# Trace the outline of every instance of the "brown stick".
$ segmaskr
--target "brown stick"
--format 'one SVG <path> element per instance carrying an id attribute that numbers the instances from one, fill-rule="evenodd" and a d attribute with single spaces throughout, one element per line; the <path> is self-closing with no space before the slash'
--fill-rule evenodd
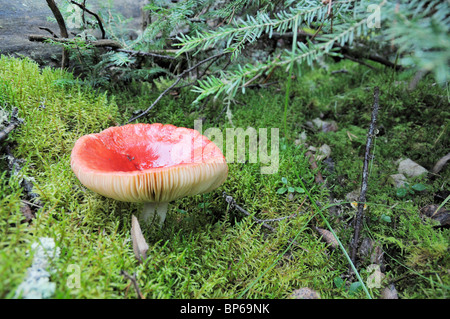
<path id="1" fill-rule="evenodd" d="M 174 60 L 177 58 L 173 56 L 159 54 L 151 52 L 138 51 L 123 49 L 122 44 L 116 41 L 108 39 L 102 39 L 94 41 L 85 40 L 86 43 L 95 47 L 108 47 L 115 51 L 119 52 L 123 52 L 132 55 L 143 56 L 147 56 L 151 57 L 165 59 Z M 66 39 L 40 35 L 28 35 L 28 41 L 43 42 L 49 40 L 60 43 L 73 43 L 74 39 Z"/>
<path id="2" fill-rule="evenodd" d="M 375 135 L 376 122 L 379 106 L 379 88 L 375 86 L 374 93 L 374 100 L 371 121 L 368 133 L 365 153 L 363 166 L 362 181 L 361 192 L 358 201 L 358 210 L 356 216 L 355 222 L 354 237 L 351 246 L 352 246 L 351 257 L 353 264 L 355 264 L 356 252 L 358 247 L 359 235 L 362 223 L 364 210 L 363 210 L 366 199 L 366 195 L 368 186 L 368 169 L 371 158 L 370 152 L 372 144 L 372 141 Z"/>
<path id="3" fill-rule="evenodd" d="M 50 8 L 57 22 L 60 29 L 60 34 L 62 38 L 67 38 L 69 37 L 65 23 L 64 19 L 54 0 L 46 0 L 48 5 Z M 67 49 L 63 48 L 61 67 L 62 68 L 67 68 L 69 65 L 69 54 Z"/>
<path id="4" fill-rule="evenodd" d="M 136 275 L 137 274 L 133 274 L 133 276 L 129 275 L 126 271 L 122 270 L 121 271 L 121 275 L 125 277 L 127 279 L 131 281 L 134 287 L 136 292 L 138 295 L 139 299 L 145 299 L 140 290 L 137 282 Z"/>

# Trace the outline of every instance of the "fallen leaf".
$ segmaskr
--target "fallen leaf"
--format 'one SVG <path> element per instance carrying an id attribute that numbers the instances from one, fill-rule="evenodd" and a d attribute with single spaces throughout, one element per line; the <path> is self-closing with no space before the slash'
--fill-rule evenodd
<path id="1" fill-rule="evenodd" d="M 355 209 L 359 208 L 358 207 L 358 203 L 355 201 L 353 202 L 351 202 L 350 205 Z M 363 210 L 366 210 L 367 209 L 367 205 L 365 204 L 364 203 Z"/>
<path id="2" fill-rule="evenodd" d="M 293 291 L 289 297 L 289 299 L 320 299 L 320 294 L 314 290 L 306 287 L 304 287 Z"/>
<path id="3" fill-rule="evenodd" d="M 396 289 L 394 285 L 395 284 L 390 284 L 389 286 L 385 287 L 381 293 L 381 298 L 384 299 L 398 299 L 398 294 Z"/>
<path id="4" fill-rule="evenodd" d="M 141 262 L 146 259 L 146 251 L 147 253 L 149 247 L 144 238 L 138 221 L 136 217 L 132 214 L 132 221 L 131 234 L 133 246 L 133 250 L 135 255 L 139 262 Z"/>

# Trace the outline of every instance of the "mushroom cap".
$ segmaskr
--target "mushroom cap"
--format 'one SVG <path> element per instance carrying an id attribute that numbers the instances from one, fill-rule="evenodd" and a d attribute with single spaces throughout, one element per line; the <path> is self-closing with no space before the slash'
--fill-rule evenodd
<path id="1" fill-rule="evenodd" d="M 107 197 L 122 201 L 133 202 L 168 202 L 186 196 L 209 192 L 218 187 L 225 181 L 228 173 L 228 168 L 224 157 L 221 151 L 215 144 L 195 130 L 191 129 L 157 123 L 153 124 L 130 124 L 118 127 L 111 127 L 99 133 L 86 135 L 77 140 L 72 150 L 71 157 L 71 168 L 81 183 L 91 190 Z"/>

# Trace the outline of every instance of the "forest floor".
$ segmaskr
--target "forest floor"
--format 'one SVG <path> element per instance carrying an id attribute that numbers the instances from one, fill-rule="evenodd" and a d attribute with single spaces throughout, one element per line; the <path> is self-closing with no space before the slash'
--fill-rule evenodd
<path id="1" fill-rule="evenodd" d="M 272 174 L 262 174 L 261 158 L 254 164 L 246 154 L 246 162 L 229 161 L 229 175 L 224 184 L 213 192 L 172 202 L 164 228 L 143 227 L 143 234 L 149 246 L 146 259 L 142 264 L 135 258 L 130 237 L 131 216 L 141 210 L 142 204 L 120 202 L 100 196 L 83 187 L 70 169 L 70 152 L 78 137 L 121 124 L 149 106 L 171 82 L 161 78 L 156 84 L 134 83 L 106 91 L 94 90 L 76 80 L 71 73 L 47 68 L 43 69 L 29 59 L 14 59 L 1 56 L 0 61 L 0 100 L 2 129 L 8 124 L 14 106 L 22 123 L 1 142 L 0 211 L 0 298 L 16 298 L 26 294 L 23 283 L 27 280 L 37 294 L 57 298 L 294 298 L 317 296 L 324 298 L 431 298 L 448 299 L 450 286 L 449 165 L 435 166 L 450 150 L 449 130 L 450 116 L 448 88 L 439 86 L 430 78 L 424 78 L 413 88 L 408 87 L 414 75 L 407 72 L 399 73 L 376 66 L 374 70 L 348 61 L 330 62 L 326 68 L 307 70 L 292 82 L 286 127 L 284 121 L 285 73 L 276 69 L 268 85 L 251 87 L 235 99 L 228 110 L 222 102 L 212 99 L 198 105 L 191 103 L 195 98 L 189 87 L 173 91 L 137 122 L 170 124 L 191 128 L 200 121 L 203 132 L 210 128 L 218 128 L 225 134 L 228 129 L 267 129 L 269 139 L 274 138 L 272 129 L 280 129 L 276 169 Z M 358 195 L 360 189 L 367 134 L 371 120 L 373 93 L 376 86 L 380 89 L 380 106 L 369 171 L 366 207 L 356 265 L 361 280 L 349 274 L 348 258 Z M 51 238 L 56 248 L 46 264 L 50 269 L 45 285 L 34 286 L 27 276 L 34 262 L 32 245 L 43 238 Z M 416 176 L 405 168 L 403 159 L 409 159 L 427 170 Z M 24 180 L 34 185 L 31 193 L 24 190 Z M 10 164 L 15 161 L 22 169 L 14 174 Z M 329 230 L 335 233 L 346 252 L 337 245 Z M 136 290 L 126 274 L 135 274 Z M 227 202 L 224 192 L 235 201 Z M 318 166 L 311 166 L 312 157 Z"/>

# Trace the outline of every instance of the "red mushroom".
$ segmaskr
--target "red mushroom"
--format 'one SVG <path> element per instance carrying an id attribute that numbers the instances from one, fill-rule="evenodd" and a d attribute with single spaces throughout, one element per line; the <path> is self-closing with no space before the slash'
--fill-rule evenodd
<path id="1" fill-rule="evenodd" d="M 164 222 L 169 202 L 185 196 L 209 192 L 218 187 L 225 181 L 228 173 L 228 168 L 224 157 L 220 149 L 208 139 L 195 130 L 156 123 L 154 124 L 131 124 L 119 127 L 111 127 L 99 133 L 82 136 L 75 144 L 71 154 L 71 168 L 81 183 L 91 190 L 107 197 L 122 201 L 146 203 L 140 219 L 148 223 L 158 216 L 160 225 Z"/>

